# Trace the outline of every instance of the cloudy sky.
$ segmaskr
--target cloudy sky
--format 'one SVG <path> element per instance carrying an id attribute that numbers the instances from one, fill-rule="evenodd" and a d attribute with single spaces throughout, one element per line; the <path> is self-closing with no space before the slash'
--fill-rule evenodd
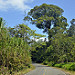
<path id="1" fill-rule="evenodd" d="M 22 11 L 30 9 L 31 7 L 25 3 L 30 3 L 34 0 L 0 0 L 0 9 L 5 11 L 11 8 L 12 9 L 21 10 Z"/>
<path id="2" fill-rule="evenodd" d="M 25 17 L 25 12 L 29 11 L 30 9 L 37 5 L 39 6 L 40 5 L 44 3 L 56 5 L 63 9 L 64 11 L 63 16 L 64 16 L 68 19 L 68 23 L 69 23 L 71 19 L 75 18 L 75 0 L 0 0 L 0 17 L 4 17 L 3 18 L 6 22 L 7 25 L 11 27 L 12 27 L 19 24 L 24 23 L 26 22 L 23 21 L 24 15 Z M 28 26 L 32 29 L 37 30 L 37 33 L 42 33 L 42 31 L 41 31 L 34 26 L 30 25 L 31 24 L 25 23 L 29 25 Z"/>

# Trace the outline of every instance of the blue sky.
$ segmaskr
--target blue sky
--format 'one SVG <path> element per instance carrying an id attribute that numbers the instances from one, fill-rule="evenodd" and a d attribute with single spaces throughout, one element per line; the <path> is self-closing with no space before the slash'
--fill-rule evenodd
<path id="1" fill-rule="evenodd" d="M 75 19 L 75 0 L 0 0 L 0 17 L 4 17 L 3 18 L 6 22 L 7 25 L 11 27 L 12 27 L 19 24 L 24 23 L 26 22 L 23 21 L 24 15 L 25 17 L 25 12 L 23 11 L 28 11 L 35 6 L 38 5 L 38 6 L 44 3 L 56 5 L 63 9 L 64 10 L 63 17 L 64 15 L 67 19 L 69 24 L 70 24 L 70 22 L 74 17 Z M 26 23 L 30 28 L 36 30 L 37 33 L 41 33 L 42 35 L 42 31 L 38 29 L 34 26 L 29 24 L 30 23 Z"/>

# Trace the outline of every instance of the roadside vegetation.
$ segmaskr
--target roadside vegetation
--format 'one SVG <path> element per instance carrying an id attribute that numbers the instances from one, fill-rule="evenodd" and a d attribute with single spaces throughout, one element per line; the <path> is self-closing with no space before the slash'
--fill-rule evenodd
<path id="1" fill-rule="evenodd" d="M 51 66 L 62 68 L 68 70 L 75 71 L 75 19 L 72 19 L 70 22 L 70 26 L 67 22 L 67 17 L 66 19 L 63 15 L 64 10 L 57 6 L 53 5 L 41 4 L 43 5 L 37 6 L 36 6 L 28 12 L 28 15 L 24 17 L 24 21 L 27 21 L 34 25 L 48 35 L 48 41 L 46 41 L 46 38 L 44 41 L 40 40 L 36 42 L 35 40 L 40 38 L 41 37 L 45 37 L 45 35 L 37 34 L 36 35 L 35 30 L 31 30 L 27 25 L 23 24 L 16 25 L 16 26 L 12 28 L 11 27 L 7 27 L 5 26 L 5 22 L 2 17 L 1 19 L 0 17 L 0 75 L 8 75 L 10 74 L 15 75 L 15 72 L 18 75 L 17 73 L 18 71 L 18 73 L 28 69 L 31 69 L 27 71 L 27 72 L 31 70 L 32 68 L 31 64 L 33 60 L 33 62 L 42 63 L 46 65 Z M 32 39 L 33 38 L 35 39 Z"/>
<path id="2" fill-rule="evenodd" d="M 59 64 L 55 64 L 54 67 L 64 68 L 64 69 L 68 70 L 75 71 L 75 63 L 71 63 L 73 62 L 69 63 L 64 64 L 66 63 L 63 64 L 61 63 Z"/>
<path id="3" fill-rule="evenodd" d="M 27 71 L 27 72 L 31 69 L 33 69 L 31 66 L 32 61 L 31 58 L 31 53 L 30 55 L 31 48 L 30 44 L 31 44 L 33 40 L 32 40 L 29 38 L 33 36 L 36 37 L 37 35 L 37 38 L 44 36 L 45 35 L 37 34 L 36 34 L 34 30 L 31 30 L 28 26 L 24 24 L 20 24 L 15 27 L 11 28 L 12 27 L 7 28 L 5 25 L 5 23 L 3 19 L 1 17 L 0 19 L 0 75 L 7 75 L 12 74 L 14 75 L 15 73 L 16 71 L 16 73 L 22 70 L 28 70 Z M 24 72 L 25 73 L 26 71 Z"/>

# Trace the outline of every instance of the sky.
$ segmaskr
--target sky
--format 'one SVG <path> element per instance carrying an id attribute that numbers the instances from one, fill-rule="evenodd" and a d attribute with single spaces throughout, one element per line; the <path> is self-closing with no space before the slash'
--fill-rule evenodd
<path id="1" fill-rule="evenodd" d="M 41 32 L 43 31 L 39 29 L 35 27 L 35 26 L 25 22 L 23 20 L 25 16 L 25 12 L 27 12 L 31 9 L 37 5 L 38 6 L 43 4 L 43 3 L 56 5 L 63 9 L 64 11 L 63 16 L 67 18 L 68 22 L 69 25 L 70 23 L 70 21 L 75 18 L 75 0 L 0 0 L 0 17 L 2 17 L 5 21 L 7 26 L 10 27 L 8 26 L 12 27 L 16 26 L 16 25 L 24 23 L 30 27 L 31 29 L 36 30 L 36 33 L 39 33 L 44 34 Z"/>

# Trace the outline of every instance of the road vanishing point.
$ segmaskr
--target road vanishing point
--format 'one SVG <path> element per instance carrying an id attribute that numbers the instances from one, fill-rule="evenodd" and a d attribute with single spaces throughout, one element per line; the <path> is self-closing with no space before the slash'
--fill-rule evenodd
<path id="1" fill-rule="evenodd" d="M 36 68 L 35 69 L 31 71 L 24 75 L 66 75 L 63 71 L 50 67 L 38 64 L 35 63 L 33 64 Z"/>

